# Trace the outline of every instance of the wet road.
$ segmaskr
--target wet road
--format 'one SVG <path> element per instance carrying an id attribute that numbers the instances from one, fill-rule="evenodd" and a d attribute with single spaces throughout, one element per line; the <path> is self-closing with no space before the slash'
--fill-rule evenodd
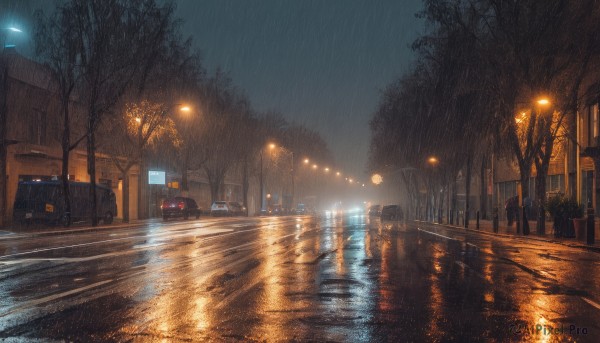
<path id="1" fill-rule="evenodd" d="M 15 341 L 314 341 L 378 342 L 383 341 L 582 341 L 597 342 L 600 336 L 600 254 L 554 244 L 470 233 L 423 224 L 382 223 L 361 215 L 341 217 L 203 218 L 197 221 L 159 222 L 137 227 L 32 237 L 0 237 L 0 339 Z"/>

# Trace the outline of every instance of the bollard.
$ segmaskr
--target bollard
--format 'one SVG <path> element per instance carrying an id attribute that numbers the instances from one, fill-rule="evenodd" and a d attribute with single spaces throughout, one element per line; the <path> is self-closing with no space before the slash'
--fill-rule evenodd
<path id="1" fill-rule="evenodd" d="M 526 213 L 526 207 L 524 206 L 522 206 L 522 210 L 523 228 L 523 235 L 528 235 L 530 234 L 530 230 L 528 220 Z"/>
<path id="2" fill-rule="evenodd" d="M 476 229 L 479 230 L 480 228 L 480 213 L 479 209 L 476 213 Z"/>
<path id="3" fill-rule="evenodd" d="M 493 211 L 493 229 L 494 233 L 498 233 L 499 220 L 498 209 L 496 206 Z"/>
<path id="4" fill-rule="evenodd" d="M 595 242 L 595 220 L 594 209 L 590 207 L 587 210 L 587 244 L 592 246 Z"/>

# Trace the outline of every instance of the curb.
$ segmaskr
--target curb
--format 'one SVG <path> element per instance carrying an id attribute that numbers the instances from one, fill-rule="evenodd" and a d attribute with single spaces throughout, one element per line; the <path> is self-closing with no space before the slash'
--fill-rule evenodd
<path id="1" fill-rule="evenodd" d="M 4 235 L 0 235 L 0 241 L 3 240 L 25 238 L 65 235 L 76 234 L 100 231 L 112 229 L 122 229 L 140 227 L 148 223 L 142 223 L 138 222 L 136 223 L 129 223 L 125 224 L 123 223 L 116 225 L 101 225 L 95 227 L 91 226 L 74 227 L 73 229 L 67 230 L 58 230 L 52 229 L 48 231 L 34 231 L 28 232 L 3 230 Z"/>
<path id="2" fill-rule="evenodd" d="M 439 223 L 433 223 L 424 221 L 416 220 L 412 220 L 416 223 L 424 223 L 436 226 L 440 226 L 454 230 L 458 230 L 487 235 L 492 236 L 497 236 L 507 238 L 530 240 L 533 240 L 547 243 L 556 244 L 589 251 L 597 253 L 600 253 L 600 247 L 574 243 L 570 242 L 565 242 L 537 237 L 533 236 L 515 235 L 499 233 L 490 232 L 483 230 L 472 229 L 454 225 Z"/>

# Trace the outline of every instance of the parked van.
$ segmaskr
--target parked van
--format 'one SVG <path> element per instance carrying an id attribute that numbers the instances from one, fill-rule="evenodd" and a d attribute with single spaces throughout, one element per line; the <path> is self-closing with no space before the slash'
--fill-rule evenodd
<path id="1" fill-rule="evenodd" d="M 91 184 L 82 182 L 69 182 L 71 202 L 71 213 L 66 213 L 64 207 L 63 186 L 61 181 L 26 181 L 19 182 L 13 209 L 13 218 L 16 223 L 41 222 L 48 224 L 61 224 L 68 227 L 71 222 L 89 219 L 92 203 L 89 193 Z M 96 185 L 97 207 L 97 217 L 101 219 L 104 224 L 110 224 L 117 213 L 116 198 L 114 192 L 108 187 L 101 185 Z"/>

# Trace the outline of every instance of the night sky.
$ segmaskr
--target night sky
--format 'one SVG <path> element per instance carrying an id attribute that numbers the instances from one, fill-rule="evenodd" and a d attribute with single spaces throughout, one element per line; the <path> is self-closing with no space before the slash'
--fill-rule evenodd
<path id="1" fill-rule="evenodd" d="M 421 8 L 421 0 L 375 0 L 367 1 L 345 0 L 179 0 L 176 14 L 184 20 L 182 31 L 185 36 L 193 36 L 194 46 L 202 52 L 204 65 L 210 72 L 219 66 L 229 72 L 235 84 L 245 91 L 257 111 L 278 111 L 291 121 L 297 122 L 319 131 L 327 141 L 337 164 L 348 174 L 359 176 L 365 171 L 369 141 L 368 121 L 376 107 L 380 92 L 386 85 L 407 70 L 414 56 L 409 46 L 423 27 L 423 22 L 414 16 Z M 53 6 L 50 1 L 32 0 L 27 1 L 1 0 L 0 5 L 0 21 L 3 26 L 15 25 L 31 33 L 31 15 L 34 9 L 42 5 L 47 8 Z M 31 37 L 26 35 L 11 37 L 24 53 L 30 52 Z"/>
<path id="2" fill-rule="evenodd" d="M 365 171 L 370 134 L 368 122 L 377 105 L 380 90 L 408 69 L 414 57 L 410 46 L 424 25 L 415 15 L 421 8 L 421 0 L 357 1 L 337 0 L 305 1 L 301 0 L 180 0 L 177 14 L 186 21 L 182 32 L 193 36 L 196 46 L 201 49 L 205 65 L 210 71 L 219 66 L 229 71 L 235 83 L 245 90 L 255 108 L 260 111 L 274 110 L 280 112 L 288 119 L 318 130 L 326 139 L 337 163 L 348 173 L 360 176 Z"/>

